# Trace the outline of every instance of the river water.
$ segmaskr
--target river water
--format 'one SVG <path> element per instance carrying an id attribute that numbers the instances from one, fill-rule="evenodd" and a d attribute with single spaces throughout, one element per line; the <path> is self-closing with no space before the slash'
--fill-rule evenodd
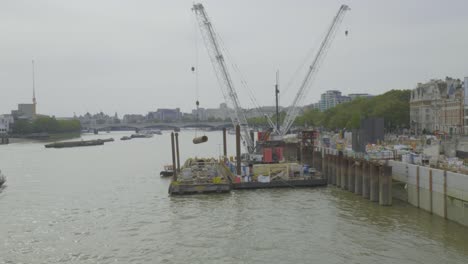
<path id="1" fill-rule="evenodd" d="M 169 197 L 167 192 L 169 180 L 159 178 L 162 165 L 171 161 L 169 132 L 149 139 L 117 140 L 127 132 L 96 135 L 84 135 L 83 139 L 115 137 L 116 141 L 101 146 L 63 149 L 45 149 L 43 143 L 27 142 L 0 146 L 0 168 L 7 177 L 7 185 L 0 190 L 0 263 L 468 263 L 468 228 L 432 215 L 396 200 L 392 207 L 381 207 L 348 192 L 331 187 L 326 188 L 237 191 L 227 194 Z M 197 156 L 218 156 L 221 152 L 221 132 L 206 132 L 210 142 L 196 146 L 190 142 L 196 131 L 182 131 L 180 135 L 182 159 L 201 153 Z M 230 135 L 228 149 L 234 150 L 234 138 Z"/>

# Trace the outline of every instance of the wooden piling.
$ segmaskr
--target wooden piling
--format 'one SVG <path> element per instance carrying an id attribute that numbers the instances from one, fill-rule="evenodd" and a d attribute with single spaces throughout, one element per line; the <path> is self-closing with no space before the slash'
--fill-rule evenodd
<path id="1" fill-rule="evenodd" d="M 337 156 L 332 155 L 331 158 L 331 181 L 332 185 L 336 185 L 336 164 Z"/>
<path id="2" fill-rule="evenodd" d="M 351 159 L 348 159 L 348 189 L 350 192 L 354 192 L 355 190 L 355 161 L 353 158 L 349 158 Z"/>
<path id="3" fill-rule="evenodd" d="M 341 188 L 345 190 L 348 190 L 348 184 L 347 186 L 348 176 L 348 160 L 345 156 L 342 160 L 341 175 Z"/>
<path id="4" fill-rule="evenodd" d="M 176 152 L 177 169 L 177 172 L 180 172 L 180 157 L 179 146 L 178 133 L 176 132 L 175 134 L 175 138 Z"/>
<path id="5" fill-rule="evenodd" d="M 327 177 L 326 172 L 326 160 L 324 155 L 321 149 L 320 151 L 320 158 L 321 162 L 320 167 L 321 167 L 321 171 L 324 172 L 325 178 Z"/>
<path id="6" fill-rule="evenodd" d="M 241 176 L 241 151 L 240 134 L 240 125 L 236 125 L 236 172 L 238 176 Z"/>
<path id="7" fill-rule="evenodd" d="M 171 148 L 172 158 L 173 176 L 173 181 L 177 181 L 177 177 L 176 162 L 175 147 L 174 136 L 174 132 L 171 132 Z"/>
<path id="8" fill-rule="evenodd" d="M 371 162 L 370 165 L 370 201 L 377 202 L 379 201 L 379 181 L 380 167 L 378 164 Z"/>
<path id="9" fill-rule="evenodd" d="M 312 168 L 317 169 L 315 165 L 315 157 L 314 146 L 312 143 L 312 150 L 311 155 L 312 153 L 311 158 L 312 158 L 311 163 Z M 303 142 L 301 141 L 299 145 L 300 147 L 300 159 L 299 159 L 304 165 L 303 154 Z"/>
<path id="10" fill-rule="evenodd" d="M 336 161 L 336 170 L 335 177 L 336 185 L 337 187 L 341 187 L 341 165 L 343 157 L 344 156 L 338 155 Z"/>
<path id="11" fill-rule="evenodd" d="M 356 161 L 355 164 L 355 185 L 354 193 L 360 195 L 362 195 L 362 176 L 363 178 L 362 171 L 362 161 Z"/>
<path id="12" fill-rule="evenodd" d="M 226 128 L 223 128 L 223 155 L 225 162 L 227 158 L 227 145 L 226 132 Z"/>
<path id="13" fill-rule="evenodd" d="M 367 161 L 363 161 L 362 168 L 362 196 L 365 198 L 369 199 L 370 197 L 370 163 Z"/>
<path id="14" fill-rule="evenodd" d="M 388 206 L 392 205 L 392 191 L 391 193 L 392 187 L 392 167 L 387 165 L 382 165 L 384 166 L 380 166 L 379 181 L 379 204 L 381 205 Z"/>

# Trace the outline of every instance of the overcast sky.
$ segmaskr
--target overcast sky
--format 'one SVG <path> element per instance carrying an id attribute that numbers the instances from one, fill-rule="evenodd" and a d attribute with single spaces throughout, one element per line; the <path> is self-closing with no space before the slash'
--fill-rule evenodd
<path id="1" fill-rule="evenodd" d="M 74 1 L 56 0 L 0 0 L 0 113 L 9 113 L 19 103 L 30 103 L 32 95 L 31 59 L 36 61 L 36 89 L 39 113 L 60 116 L 102 111 L 109 113 L 145 113 L 161 108 L 180 107 L 184 112 L 195 108 L 196 95 L 195 76 L 189 69 L 196 64 L 199 81 L 199 98 L 201 107 L 216 108 L 223 98 L 191 10 L 193 0 L 125 0 L 79 0 Z M 364 93 L 379 94 L 392 89 L 412 89 L 416 83 L 447 76 L 462 78 L 468 75 L 468 0 L 455 1 L 359 0 L 352 1 L 312 0 L 237 0 L 233 1 L 205 0 L 203 4 L 232 59 L 228 63 L 235 63 L 260 105 L 274 105 L 275 71 L 280 70 L 281 105 L 289 106 L 298 88 L 297 81 L 303 78 L 305 67 L 300 68 L 309 53 L 317 48 L 340 5 L 344 3 L 351 7 L 321 66 L 304 102 L 308 104 L 316 102 L 325 90 L 337 89 L 345 93 Z M 252 107 L 247 90 L 237 85 L 242 107 Z M 238 75 L 232 76 L 238 82 Z M 345 37 L 344 30 L 350 31 Z"/>

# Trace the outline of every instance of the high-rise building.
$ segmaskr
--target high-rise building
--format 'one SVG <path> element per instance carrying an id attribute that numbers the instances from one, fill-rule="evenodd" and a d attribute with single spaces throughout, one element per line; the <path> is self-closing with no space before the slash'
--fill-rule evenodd
<path id="1" fill-rule="evenodd" d="M 337 105 L 342 103 L 351 101 L 351 98 L 347 96 L 343 96 L 341 92 L 337 90 L 329 90 L 322 94 L 319 103 L 319 110 L 322 111 L 326 111 L 326 110 L 334 107 Z"/>

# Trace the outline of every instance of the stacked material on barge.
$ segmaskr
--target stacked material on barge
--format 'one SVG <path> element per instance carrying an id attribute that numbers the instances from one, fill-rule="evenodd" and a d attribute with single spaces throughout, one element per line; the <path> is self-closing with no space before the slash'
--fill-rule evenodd
<path id="1" fill-rule="evenodd" d="M 63 148 L 78 147 L 91 146 L 102 145 L 106 142 L 110 142 L 114 141 L 113 137 L 108 139 L 104 139 L 88 140 L 75 141 L 61 142 L 56 142 L 48 144 L 45 145 L 46 148 Z"/>
<path id="2" fill-rule="evenodd" d="M 213 158 L 190 158 L 183 165 L 178 176 L 172 181 L 169 187 L 169 194 L 173 195 L 180 194 L 211 193 L 229 192 L 231 189 L 229 178 L 227 172 L 217 160 Z"/>
<path id="3" fill-rule="evenodd" d="M 297 163 L 279 163 L 275 164 L 257 164 L 246 166 L 241 166 L 241 175 L 233 177 L 232 189 L 257 189 L 262 188 L 305 187 L 310 187 L 323 186 L 327 185 L 326 179 L 323 179 L 322 175 L 311 168 Z M 236 172 L 234 163 L 228 162 L 226 166 L 228 167 L 231 173 L 235 175 Z"/>

